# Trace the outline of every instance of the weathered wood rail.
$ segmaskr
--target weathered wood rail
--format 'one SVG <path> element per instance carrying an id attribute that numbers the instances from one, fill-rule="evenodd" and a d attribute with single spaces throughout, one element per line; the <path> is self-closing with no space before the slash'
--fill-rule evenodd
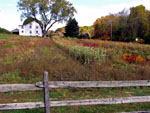
<path id="1" fill-rule="evenodd" d="M 118 104 L 133 103 L 150 102 L 150 96 L 144 96 L 138 97 L 138 96 L 136 97 L 127 97 L 115 98 L 111 98 L 97 99 L 93 99 L 81 100 L 77 100 L 61 101 L 51 101 L 50 103 L 50 107 L 66 106 L 73 106 L 88 105 L 93 105 L 108 104 Z M 30 102 L 28 103 L 20 103 L 4 104 L 0 104 L 0 111 L 3 110 L 12 110 L 27 109 L 40 108 L 44 107 L 44 102 Z"/>
<path id="2" fill-rule="evenodd" d="M 119 112 L 122 113 L 150 113 L 150 111 L 139 111 L 137 112 Z"/>
<path id="3" fill-rule="evenodd" d="M 44 80 L 43 82 L 39 82 L 35 84 L 4 84 L 0 85 L 0 91 L 1 93 L 8 92 L 23 91 L 42 90 L 44 87 L 44 93 L 45 97 L 44 98 L 44 102 L 38 102 L 20 103 L 1 104 L 0 105 L 0 111 L 9 110 L 31 109 L 38 108 L 45 108 L 45 113 L 50 113 L 50 107 L 63 106 L 72 106 L 89 105 L 108 104 L 116 104 L 133 103 L 150 102 L 150 96 L 127 97 L 115 98 L 94 99 L 80 100 L 59 101 L 51 101 L 50 103 L 49 92 L 49 88 L 91 88 L 98 87 L 96 88 L 105 87 L 123 87 L 142 86 L 150 86 L 150 81 L 148 80 L 129 81 L 60 81 L 48 82 L 48 74 L 46 71 L 44 74 Z M 134 112 L 137 113 L 141 113 L 139 112 Z"/>
<path id="4" fill-rule="evenodd" d="M 139 80 L 135 81 L 60 81 L 48 82 L 49 88 L 70 88 L 68 87 L 73 88 L 89 88 L 96 87 L 94 88 L 98 87 L 96 88 L 105 87 L 125 87 L 142 86 L 150 86 L 150 81 L 148 80 Z M 35 84 L 6 84 L 0 85 L 0 92 L 8 92 L 23 91 L 40 90 L 44 88 L 43 82 L 39 82 Z"/>
<path id="5" fill-rule="evenodd" d="M 105 87 L 107 88 L 112 87 L 110 88 L 115 87 L 124 87 L 139 86 L 150 86 L 150 81 L 148 80 L 138 80 L 136 81 L 61 81 L 49 82 L 49 87 L 52 88 L 68 88 L 66 87 L 75 88 L 96 88 Z M 42 82 L 38 82 L 37 84 L 36 82 L 36 86 L 42 88 L 44 87 Z"/>

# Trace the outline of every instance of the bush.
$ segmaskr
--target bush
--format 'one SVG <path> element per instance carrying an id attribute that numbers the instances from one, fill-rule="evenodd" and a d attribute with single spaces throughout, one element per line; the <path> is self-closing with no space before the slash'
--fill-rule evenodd
<path id="1" fill-rule="evenodd" d="M 146 58 L 145 60 L 141 55 L 136 55 L 124 53 L 123 55 L 123 59 L 129 62 L 130 63 L 142 63 L 146 62 Z"/>
<path id="2" fill-rule="evenodd" d="M 81 34 L 80 34 L 79 38 L 82 39 L 90 39 L 90 37 L 88 33 L 83 33 Z"/>
<path id="3" fill-rule="evenodd" d="M 135 42 L 136 38 L 134 37 L 125 37 L 123 41 L 128 42 Z"/>
<path id="4" fill-rule="evenodd" d="M 144 37 L 144 43 L 146 44 L 150 44 L 150 34 L 146 35 Z"/>
<path id="5" fill-rule="evenodd" d="M 0 33 L 1 33 L 11 34 L 12 33 L 7 30 L 3 28 L 0 28 Z"/>

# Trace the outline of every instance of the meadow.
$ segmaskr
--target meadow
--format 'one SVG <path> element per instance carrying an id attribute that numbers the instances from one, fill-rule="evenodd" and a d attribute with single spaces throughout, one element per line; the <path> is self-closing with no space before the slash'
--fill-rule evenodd
<path id="1" fill-rule="evenodd" d="M 13 35 L 0 35 L 0 84 L 27 83 L 35 83 L 43 80 L 43 72 L 48 70 L 49 74 L 49 81 L 83 81 L 106 80 L 150 80 L 150 61 L 150 46 L 146 45 L 131 43 L 125 43 L 115 42 L 96 40 L 90 40 L 71 38 L 65 38 L 53 37 L 52 39 L 48 38 L 28 37 L 24 37 Z M 150 96 L 150 87 L 129 87 L 127 88 L 97 88 L 75 89 L 51 89 L 50 92 L 51 101 L 52 100 L 93 99 L 100 98 L 121 97 L 136 96 Z M 111 113 L 127 111 L 137 111 L 150 110 L 149 103 L 137 103 L 133 104 L 109 105 L 84 106 L 68 107 L 57 107 L 51 108 L 51 113 Z M 29 102 L 43 101 L 43 91 L 29 91 L 27 92 L 22 92 L 0 93 L 0 103 Z M 34 109 L 32 110 L 4 111 L 0 113 L 43 113 L 43 109 Z"/>

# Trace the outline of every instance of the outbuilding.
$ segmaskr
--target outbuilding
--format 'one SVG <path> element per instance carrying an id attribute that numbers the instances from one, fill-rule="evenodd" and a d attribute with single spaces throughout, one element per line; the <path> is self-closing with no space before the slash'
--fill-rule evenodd
<path id="1" fill-rule="evenodd" d="M 15 28 L 17 29 L 15 29 L 11 31 L 14 35 L 15 34 L 19 35 L 19 29 Z"/>

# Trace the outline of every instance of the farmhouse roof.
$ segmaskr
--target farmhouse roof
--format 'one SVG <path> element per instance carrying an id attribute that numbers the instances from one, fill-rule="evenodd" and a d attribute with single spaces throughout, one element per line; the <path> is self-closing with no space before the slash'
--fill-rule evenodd
<path id="1" fill-rule="evenodd" d="M 23 23 L 23 25 L 26 25 L 34 21 L 41 25 L 42 23 L 40 21 L 35 19 L 31 17 L 27 18 Z"/>

